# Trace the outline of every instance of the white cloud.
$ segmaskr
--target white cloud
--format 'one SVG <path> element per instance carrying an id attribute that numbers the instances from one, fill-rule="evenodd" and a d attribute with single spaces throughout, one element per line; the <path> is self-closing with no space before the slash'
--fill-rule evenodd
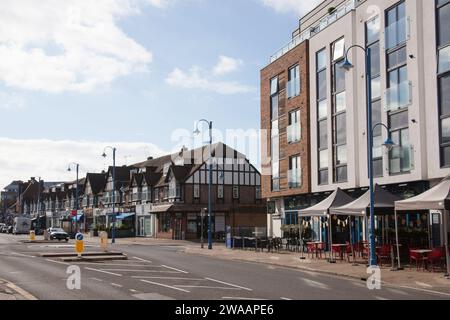
<path id="1" fill-rule="evenodd" d="M 244 62 L 242 60 L 229 57 L 221 55 L 217 64 L 214 68 L 213 71 L 215 75 L 219 75 L 219 76 L 227 74 L 233 72 L 238 71 L 241 66 L 243 66 Z"/>
<path id="2" fill-rule="evenodd" d="M 21 96 L 15 93 L 5 92 L 1 92 L 0 90 L 0 110 L 12 111 L 16 111 L 21 110 L 25 108 L 25 99 Z"/>
<path id="3" fill-rule="evenodd" d="M 298 15 L 302 15 L 306 13 L 323 1 L 324 0 L 259 0 L 266 6 L 274 9 L 278 12 L 283 13 L 294 13 Z"/>
<path id="4" fill-rule="evenodd" d="M 172 4 L 173 4 L 174 0 L 146 0 L 146 2 L 155 7 L 160 8 L 165 8 Z"/>
<path id="5" fill-rule="evenodd" d="M 7 86 L 56 93 L 66 91 L 86 92 L 102 85 L 106 85 L 118 78 L 132 73 L 145 71 L 152 58 L 152 53 L 123 32 L 117 24 L 120 19 L 139 13 L 139 9 L 144 0 L 43 0 L 1 0 L 0 5 L 0 78 Z M 145 0 L 153 6 L 162 7 L 170 0 Z"/>
<path id="6" fill-rule="evenodd" d="M 111 154 L 105 159 L 100 156 L 103 151 L 105 146 L 110 145 L 117 147 L 117 165 L 131 164 L 143 161 L 150 156 L 156 157 L 167 153 L 153 144 L 145 143 L 109 142 L 63 140 L 58 141 L 41 139 L 42 140 L 25 140 L 4 138 L 0 138 L 0 190 L 13 180 L 25 180 L 31 177 L 37 177 L 41 176 L 45 181 L 69 181 L 75 179 L 74 173 L 67 172 L 67 166 L 70 162 L 77 161 L 80 165 L 81 177 L 87 172 L 100 172 L 112 164 Z M 125 156 L 131 156 L 126 159 Z"/>

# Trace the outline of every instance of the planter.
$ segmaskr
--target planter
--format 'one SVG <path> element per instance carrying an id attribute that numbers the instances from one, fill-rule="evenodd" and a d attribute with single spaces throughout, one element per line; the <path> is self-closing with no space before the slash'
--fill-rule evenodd
<path id="1" fill-rule="evenodd" d="M 134 230 L 115 230 L 115 238 L 130 238 L 135 237 L 135 233 Z M 112 237 L 112 231 L 110 230 L 108 230 L 108 238 L 111 239 Z"/>

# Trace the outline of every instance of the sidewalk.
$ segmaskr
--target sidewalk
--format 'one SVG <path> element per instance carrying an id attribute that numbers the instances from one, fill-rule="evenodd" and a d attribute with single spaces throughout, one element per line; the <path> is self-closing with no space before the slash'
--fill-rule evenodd
<path id="1" fill-rule="evenodd" d="M 347 277 L 361 281 L 365 281 L 371 275 L 367 273 L 367 265 L 359 263 L 356 267 L 346 261 L 333 264 L 329 263 L 325 260 L 315 260 L 308 259 L 305 253 L 305 260 L 300 259 L 302 253 L 296 253 L 286 252 L 278 253 L 256 252 L 253 250 L 242 250 L 238 249 L 234 250 L 227 249 L 224 244 L 215 243 L 212 250 L 207 250 L 207 245 L 205 242 L 205 249 L 201 249 L 200 244 L 186 241 L 177 241 L 162 239 L 140 238 L 131 238 L 127 239 L 117 239 L 117 244 L 128 244 L 154 246 L 180 246 L 180 251 L 186 254 L 193 254 L 207 256 L 225 260 L 243 261 L 253 263 L 259 263 L 266 264 L 274 268 L 281 267 L 294 268 L 309 272 L 326 274 L 336 276 Z M 411 288 L 428 291 L 435 291 L 446 294 L 450 296 L 450 280 L 444 278 L 444 273 L 420 271 L 416 271 L 415 268 L 398 271 L 390 271 L 391 265 L 381 267 L 381 276 L 383 284 L 398 287 Z"/>
<path id="2" fill-rule="evenodd" d="M 33 296 L 29 293 L 13 284 L 5 280 L 1 279 L 0 280 L 0 300 L 37 300 L 37 298 Z"/>

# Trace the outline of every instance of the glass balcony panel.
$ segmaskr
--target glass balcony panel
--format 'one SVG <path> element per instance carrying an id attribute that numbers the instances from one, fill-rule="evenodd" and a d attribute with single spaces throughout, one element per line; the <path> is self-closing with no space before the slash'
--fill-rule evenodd
<path id="1" fill-rule="evenodd" d="M 301 137 L 300 132 L 300 126 L 299 122 L 294 124 L 287 127 L 287 135 L 288 143 L 294 143 L 300 141 Z"/>
<path id="2" fill-rule="evenodd" d="M 390 157 L 390 170 L 391 174 L 396 174 L 401 173 L 408 172 L 414 169 L 413 162 L 413 147 L 410 145 L 402 145 L 400 146 L 396 146 L 392 149 Z"/>
<path id="3" fill-rule="evenodd" d="M 290 99 L 300 95 L 300 78 L 296 78 L 289 81 L 288 80 L 287 87 L 287 95 L 288 99 Z"/>
<path id="4" fill-rule="evenodd" d="M 301 179 L 300 170 L 296 169 L 292 170 L 289 170 L 288 173 L 288 180 L 289 188 L 299 188 L 301 185 Z"/>
<path id="5" fill-rule="evenodd" d="M 410 81 L 405 81 L 397 85 L 387 89 L 386 94 L 386 111 L 393 111 L 398 110 L 407 106 L 412 103 L 411 96 L 411 89 L 412 85 Z"/>

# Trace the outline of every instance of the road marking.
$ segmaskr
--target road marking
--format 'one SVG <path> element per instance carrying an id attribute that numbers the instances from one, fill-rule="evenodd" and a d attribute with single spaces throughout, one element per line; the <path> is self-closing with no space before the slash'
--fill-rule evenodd
<path id="1" fill-rule="evenodd" d="M 416 281 L 415 283 L 420 286 L 430 288 L 432 288 L 432 286 L 426 283 L 424 283 Z"/>
<path id="2" fill-rule="evenodd" d="M 184 288 L 194 288 L 209 289 L 213 289 L 230 290 L 241 290 L 240 288 L 226 287 L 205 286 L 187 285 L 174 285 L 175 287 Z"/>
<path id="3" fill-rule="evenodd" d="M 161 265 L 161 267 L 164 267 L 172 270 L 177 271 L 181 273 L 188 274 L 189 272 L 178 269 L 164 265 Z"/>
<path id="4" fill-rule="evenodd" d="M 104 271 L 122 272 L 133 272 L 137 273 L 141 272 L 146 273 L 181 273 L 179 272 L 174 271 L 156 270 L 143 270 L 145 269 L 140 270 L 136 270 L 120 269 L 100 269 Z"/>
<path id="5" fill-rule="evenodd" d="M 147 260 L 137 257 L 134 257 L 132 258 L 143 262 L 149 263 L 153 263 L 151 261 Z"/>
<path id="6" fill-rule="evenodd" d="M 25 257 L 32 258 L 36 258 L 36 256 L 28 255 L 23 254 L 15 252 L 11 252 L 12 255 L 15 255 Z"/>
<path id="7" fill-rule="evenodd" d="M 170 280 L 181 280 L 198 281 L 207 281 L 206 279 L 194 278 L 173 277 L 166 277 L 148 276 L 132 276 L 132 278 L 149 279 L 153 279 Z"/>
<path id="8" fill-rule="evenodd" d="M 134 289 L 129 289 L 129 291 L 135 293 L 140 292 Z"/>
<path id="9" fill-rule="evenodd" d="M 266 300 L 268 299 L 255 298 L 239 297 L 222 297 L 222 299 L 233 300 L 256 300 L 254 301 L 261 300 Z"/>
<path id="10" fill-rule="evenodd" d="M 115 287 L 122 288 L 123 286 L 119 284 L 114 283 L 110 283 L 111 285 Z"/>
<path id="11" fill-rule="evenodd" d="M 45 259 L 46 261 L 55 263 L 65 265 L 70 265 L 70 264 L 65 262 L 52 260 L 53 259 Z"/>
<path id="12" fill-rule="evenodd" d="M 381 301 L 389 300 L 389 299 L 378 296 L 373 297 L 377 300 L 383 300 Z"/>
<path id="13" fill-rule="evenodd" d="M 253 291 L 252 289 L 245 287 L 240 286 L 233 284 L 229 283 L 214 279 L 210 278 L 206 278 L 204 279 L 219 283 L 234 287 L 242 289 L 248 291 Z"/>
<path id="14" fill-rule="evenodd" d="M 84 268 L 87 270 L 89 270 L 103 273 L 117 276 L 121 277 L 123 275 L 119 274 L 110 272 L 98 269 L 91 268 L 87 267 Z"/>
<path id="15" fill-rule="evenodd" d="M 12 283 L 8 282 L 6 286 L 15 291 L 26 299 L 29 300 L 38 300 L 37 298 L 28 292 Z"/>
<path id="16" fill-rule="evenodd" d="M 89 279 L 100 282 L 103 282 L 103 280 L 98 278 L 89 278 Z M 67 280 L 66 278 L 65 280 Z"/>
<path id="17" fill-rule="evenodd" d="M 280 299 L 282 300 L 291 301 L 293 300 L 288 298 L 282 297 Z"/>
<path id="18" fill-rule="evenodd" d="M 121 266 L 138 267 L 153 267 L 155 266 L 150 266 L 142 264 L 143 265 L 133 264 L 120 264 L 104 263 L 86 262 L 78 262 L 75 264 L 80 265 L 84 265 L 107 266 Z"/>
<path id="19" fill-rule="evenodd" d="M 172 286 L 167 285 L 159 283 L 146 280 L 141 280 L 142 282 L 155 285 L 164 287 L 169 288 L 175 290 L 181 291 L 186 293 L 190 293 L 190 291 L 183 289 Z"/>
<path id="20" fill-rule="evenodd" d="M 386 289 L 392 293 L 405 296 L 409 296 L 409 294 L 403 291 L 395 289 L 390 288 Z"/>
<path id="21" fill-rule="evenodd" d="M 324 290 L 330 290 L 329 286 L 323 283 L 316 281 L 315 281 L 308 279 L 304 278 L 302 279 L 308 286 Z"/>
<path id="22" fill-rule="evenodd" d="M 405 286 L 397 286 L 400 288 L 412 290 L 424 292 L 433 294 L 437 295 L 446 296 L 450 297 L 450 293 L 448 293 L 437 291 L 425 289 L 413 287 Z"/>
<path id="23" fill-rule="evenodd" d="M 10 274 L 19 274 L 23 272 L 20 271 L 14 271 L 10 272 Z"/>

